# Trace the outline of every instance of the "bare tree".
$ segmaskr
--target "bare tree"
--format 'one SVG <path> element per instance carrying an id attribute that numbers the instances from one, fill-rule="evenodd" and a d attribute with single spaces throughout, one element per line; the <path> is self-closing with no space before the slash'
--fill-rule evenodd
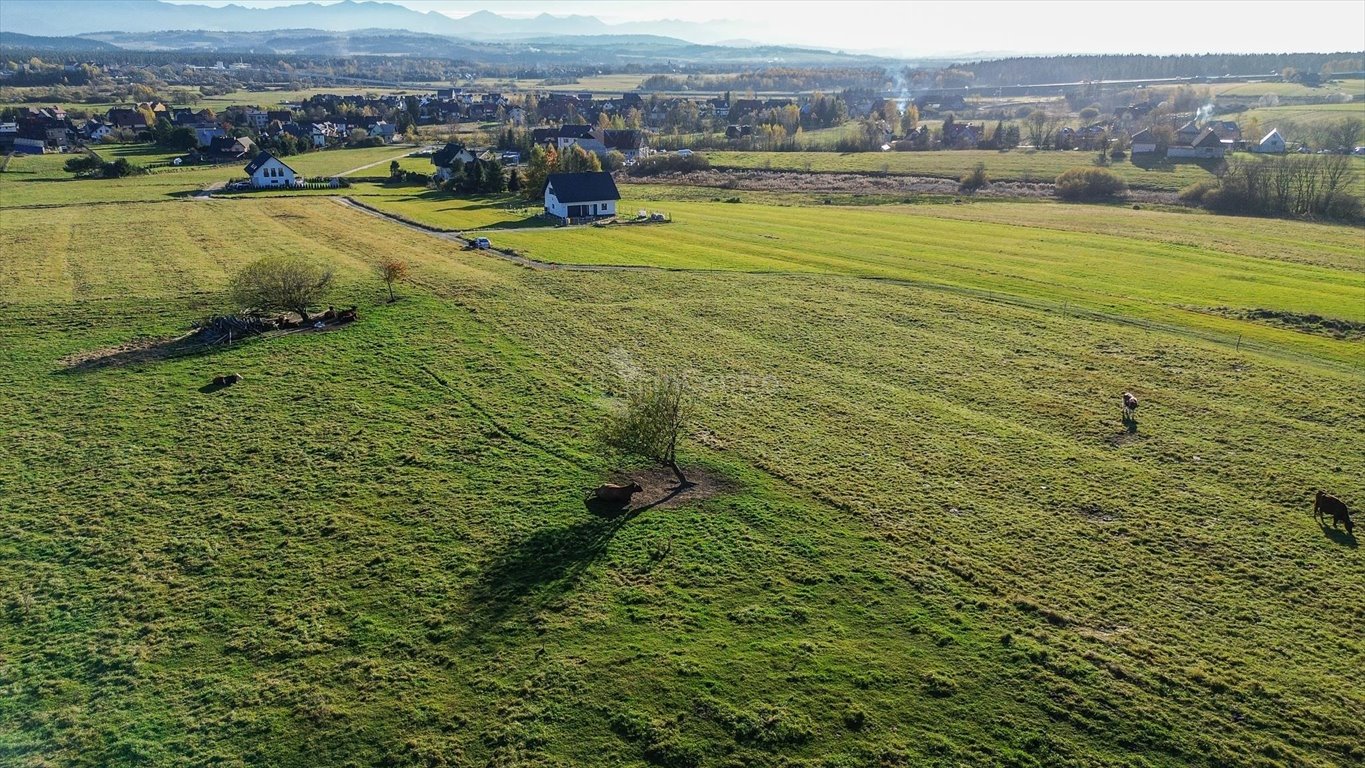
<path id="1" fill-rule="evenodd" d="M 1055 133 L 1060 125 L 1060 118 L 1041 109 L 1037 109 L 1030 113 L 1024 121 L 1030 144 L 1036 149 L 1047 149 L 1051 144 Z"/>
<path id="2" fill-rule="evenodd" d="M 388 290 L 390 303 L 396 300 L 393 288 L 394 283 L 405 279 L 410 271 L 407 262 L 391 257 L 384 257 L 376 267 L 376 273 L 386 285 Z"/>
<path id="3" fill-rule="evenodd" d="M 303 258 L 287 256 L 273 256 L 261 259 L 248 265 L 235 275 L 230 284 L 230 295 L 239 308 L 254 312 L 279 310 L 296 312 L 305 323 L 309 318 L 309 307 L 320 303 L 331 286 L 333 273 Z"/>
<path id="4" fill-rule="evenodd" d="M 600 434 L 603 444 L 623 454 L 631 455 L 661 464 L 671 469 L 681 484 L 688 482 L 677 462 L 676 455 L 679 441 L 690 419 L 692 407 L 690 394 L 684 378 L 666 375 L 653 378 L 646 378 L 629 384 L 623 405 L 610 415 Z"/>

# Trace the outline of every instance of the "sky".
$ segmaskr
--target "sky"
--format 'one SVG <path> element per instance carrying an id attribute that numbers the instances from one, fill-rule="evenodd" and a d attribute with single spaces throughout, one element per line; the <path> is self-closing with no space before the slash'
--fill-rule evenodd
<path id="1" fill-rule="evenodd" d="M 943 0 L 911 1 L 843 0 L 839 2 L 804 0 L 582 0 L 568 5 L 560 0 L 385 0 L 424 12 L 433 10 L 456 18 L 483 9 L 507 16 L 580 14 L 596 16 L 606 22 L 679 20 L 690 21 L 728 20 L 743 23 L 744 37 L 758 42 L 922 56 L 976 52 L 1086 53 L 1320 52 L 1365 50 L 1365 0 L 1039 0 L 1032 2 L 996 0 Z M 169 0 L 181 3 L 265 7 L 307 0 Z M 658 34 L 668 34 L 666 24 L 660 24 Z"/>

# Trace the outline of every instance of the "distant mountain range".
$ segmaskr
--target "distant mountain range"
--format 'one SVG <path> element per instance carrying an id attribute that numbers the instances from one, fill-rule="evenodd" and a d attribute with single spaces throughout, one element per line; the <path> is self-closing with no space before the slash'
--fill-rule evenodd
<path id="1" fill-rule="evenodd" d="M 119 50 L 117 46 L 104 41 L 74 37 L 51 37 L 27 35 L 0 30 L 0 50 L 15 48 L 22 48 L 26 50 L 49 51 L 70 51 L 74 52 L 91 51 L 110 51 Z"/>
<path id="2" fill-rule="evenodd" d="M 314 56 L 403 55 L 459 60 L 487 64 L 540 64 L 576 67 L 661 62 L 752 66 L 770 64 L 798 65 L 891 66 L 892 60 L 811 49 L 776 46 L 731 47 L 695 44 L 681 39 L 655 35 L 551 35 L 521 39 L 479 39 L 388 29 L 368 29 L 342 32 L 303 28 L 243 32 L 192 30 L 167 30 L 151 32 L 97 32 L 74 37 L 39 37 L 10 32 L 0 33 L 0 48 L 84 52 L 120 50 L 236 54 L 266 54 Z"/>
<path id="3" fill-rule="evenodd" d="M 235 5 L 217 7 L 168 3 L 155 0 L 3 0 L 0 23 L 5 31 L 41 36 L 68 36 L 108 31 L 143 33 L 164 30 L 200 30 L 224 32 L 244 32 L 289 29 L 310 29 L 339 32 L 367 29 L 389 29 L 481 40 L 509 40 L 565 36 L 653 34 L 682 39 L 694 43 L 713 44 L 753 34 L 753 30 L 735 22 L 706 22 L 658 21 L 609 24 L 593 16 L 544 14 L 531 18 L 510 18 L 483 10 L 457 20 L 437 12 L 420 12 L 393 3 L 351 0 L 325 5 L 313 2 L 265 8 L 251 8 Z"/>

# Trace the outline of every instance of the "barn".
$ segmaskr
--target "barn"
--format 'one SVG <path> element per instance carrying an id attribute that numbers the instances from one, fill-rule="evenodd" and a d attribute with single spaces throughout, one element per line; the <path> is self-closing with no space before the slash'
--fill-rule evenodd
<path id="1" fill-rule="evenodd" d="M 545 213 L 567 223 L 593 220 L 616 215 L 616 204 L 620 196 L 611 174 L 606 172 L 551 173 L 547 180 L 544 192 Z"/>

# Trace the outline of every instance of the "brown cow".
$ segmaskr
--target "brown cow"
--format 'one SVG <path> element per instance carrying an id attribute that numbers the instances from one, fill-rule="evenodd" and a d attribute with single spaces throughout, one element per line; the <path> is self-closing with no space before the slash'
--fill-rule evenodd
<path id="1" fill-rule="evenodd" d="M 1353 535 L 1353 523 L 1349 509 L 1343 501 L 1319 489 L 1315 497 L 1314 514 L 1321 525 L 1329 514 L 1332 518 L 1332 525 L 1334 529 L 1340 524 L 1344 524 L 1347 533 Z"/>
<path id="2" fill-rule="evenodd" d="M 611 484 L 604 484 L 588 491 L 588 500 L 624 505 L 629 504 L 633 495 L 644 490 L 639 484 L 633 482 L 629 485 Z"/>

